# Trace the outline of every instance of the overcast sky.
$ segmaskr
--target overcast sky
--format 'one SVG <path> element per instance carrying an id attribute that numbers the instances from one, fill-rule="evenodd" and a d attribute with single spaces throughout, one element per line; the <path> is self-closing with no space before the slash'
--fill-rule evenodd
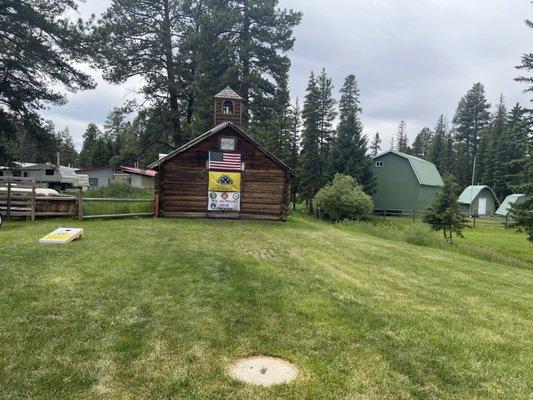
<path id="1" fill-rule="evenodd" d="M 292 98 L 303 98 L 309 73 L 324 68 L 333 79 L 336 97 L 345 77 L 352 72 L 356 75 L 360 86 L 365 132 L 370 137 L 378 130 L 383 138 L 382 149 L 390 148 L 390 140 L 395 134 L 398 122 L 403 119 L 407 122 L 410 142 L 423 126 L 434 126 L 439 115 L 444 114 L 451 120 L 458 101 L 475 82 L 483 82 L 489 101 L 494 105 L 503 93 L 509 107 L 518 102 L 526 104 L 529 98 L 522 93 L 524 86 L 513 81 L 522 53 L 533 51 L 533 31 L 523 23 L 524 19 L 533 16 L 533 8 L 528 0 L 280 0 L 280 5 L 304 12 L 303 21 L 295 30 L 296 44 L 290 55 L 292 62 L 290 81 Z M 69 127 L 77 147 L 81 147 L 83 133 L 89 121 L 101 125 L 110 109 L 131 98 L 138 84 L 134 79 L 121 86 L 106 84 L 97 71 L 93 71 L 99 86 L 94 90 L 67 95 L 69 103 L 60 107 L 52 107 L 42 113 L 44 117 L 53 121 L 58 129 Z M 88 0 L 80 6 L 81 17 L 101 13 L 111 1 Z"/>

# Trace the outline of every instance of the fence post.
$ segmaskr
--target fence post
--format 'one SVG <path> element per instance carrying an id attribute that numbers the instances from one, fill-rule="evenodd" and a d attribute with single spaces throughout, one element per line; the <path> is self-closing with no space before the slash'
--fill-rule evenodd
<path id="1" fill-rule="evenodd" d="M 10 221 L 11 205 L 11 184 L 12 178 L 8 176 L 7 195 L 6 214 L 6 220 Z"/>
<path id="2" fill-rule="evenodd" d="M 475 228 L 476 224 L 476 216 L 474 213 L 473 218 L 473 228 Z"/>
<path id="3" fill-rule="evenodd" d="M 154 193 L 153 205 L 152 209 L 153 213 L 153 218 L 158 218 L 159 210 L 159 195 L 158 193 Z"/>
<path id="4" fill-rule="evenodd" d="M 35 178 L 32 178 L 32 186 L 31 205 L 31 212 L 30 219 L 32 222 L 35 221 L 36 200 L 36 191 Z"/>
<path id="5" fill-rule="evenodd" d="M 413 210 L 412 216 L 413 224 L 415 221 L 416 210 Z"/>
<path id="6" fill-rule="evenodd" d="M 383 221 L 385 221 L 386 217 L 386 212 L 384 208 L 383 210 Z"/>
<path id="7" fill-rule="evenodd" d="M 506 215 L 505 222 L 505 229 L 508 229 L 508 217 L 509 219 L 508 215 Z"/>
<path id="8" fill-rule="evenodd" d="M 77 217 L 80 222 L 83 218 L 83 201 L 82 190 L 81 188 L 78 192 L 76 201 L 77 203 Z"/>

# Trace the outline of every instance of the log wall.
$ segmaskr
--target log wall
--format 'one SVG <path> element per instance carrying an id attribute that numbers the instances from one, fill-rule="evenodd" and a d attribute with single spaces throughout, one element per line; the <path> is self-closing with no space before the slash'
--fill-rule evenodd
<path id="1" fill-rule="evenodd" d="M 226 129 L 206 139 L 172 158 L 159 167 L 156 189 L 159 196 L 159 214 L 164 217 L 200 217 L 286 220 L 288 209 L 290 189 L 290 177 L 289 172 L 276 163 L 252 143 L 233 131 L 230 126 Z M 221 137 L 232 137 L 236 139 L 236 153 L 240 153 L 246 169 L 241 174 L 241 212 L 227 211 L 219 211 L 215 212 L 207 210 L 208 175 L 207 164 L 209 150 L 219 150 L 219 142 Z"/>

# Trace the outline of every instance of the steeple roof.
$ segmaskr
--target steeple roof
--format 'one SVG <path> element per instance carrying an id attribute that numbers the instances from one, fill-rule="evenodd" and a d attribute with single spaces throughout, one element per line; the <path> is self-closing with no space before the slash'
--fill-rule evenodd
<path id="1" fill-rule="evenodd" d="M 238 95 L 235 91 L 228 86 L 213 97 L 217 98 L 232 99 L 242 100 L 242 97 Z"/>

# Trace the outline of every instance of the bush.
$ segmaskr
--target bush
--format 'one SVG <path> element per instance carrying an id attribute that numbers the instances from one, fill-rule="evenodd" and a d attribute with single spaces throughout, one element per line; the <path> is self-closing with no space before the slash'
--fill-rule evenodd
<path id="1" fill-rule="evenodd" d="M 323 187 L 315 196 L 314 201 L 319 216 L 333 221 L 348 220 L 358 220 L 365 219 L 371 214 L 373 207 L 373 203 L 371 197 L 364 193 L 361 186 L 357 184 L 353 177 L 340 174 L 336 174 L 332 182 Z"/>

